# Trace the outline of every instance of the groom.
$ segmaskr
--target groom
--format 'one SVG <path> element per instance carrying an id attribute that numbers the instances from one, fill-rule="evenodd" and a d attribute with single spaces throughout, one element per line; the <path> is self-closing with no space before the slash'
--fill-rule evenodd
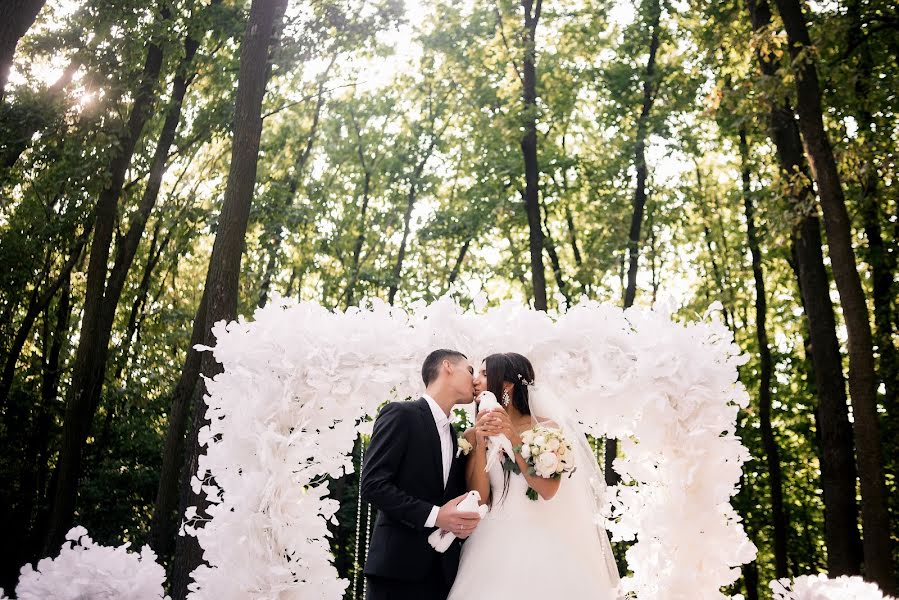
<path id="1" fill-rule="evenodd" d="M 467 538 L 480 521 L 478 513 L 458 511 L 456 506 L 466 493 L 464 462 L 456 458 L 457 439 L 449 419 L 454 404 L 473 402 L 474 392 L 473 368 L 465 356 L 457 351 L 440 349 L 430 353 L 424 361 L 421 374 L 427 393 L 414 402 L 393 402 L 386 405 L 377 418 L 362 470 L 360 490 L 362 499 L 379 509 L 364 570 L 368 583 L 367 600 L 445 600 L 453 583 L 458 566 L 461 542 L 456 540 L 443 555 L 432 549 L 426 539 L 435 526 L 452 532 L 461 539 Z"/>

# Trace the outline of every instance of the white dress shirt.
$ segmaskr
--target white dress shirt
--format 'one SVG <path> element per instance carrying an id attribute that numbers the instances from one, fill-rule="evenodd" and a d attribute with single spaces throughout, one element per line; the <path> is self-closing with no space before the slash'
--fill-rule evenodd
<path id="1" fill-rule="evenodd" d="M 444 487 L 446 486 L 453 459 L 453 447 L 450 420 L 443 410 L 431 396 L 424 394 L 423 397 L 427 402 L 431 410 L 438 431 L 441 448 Z M 425 523 L 425 527 L 435 527 L 437 516 L 439 512 L 439 506 L 434 506 Z"/>

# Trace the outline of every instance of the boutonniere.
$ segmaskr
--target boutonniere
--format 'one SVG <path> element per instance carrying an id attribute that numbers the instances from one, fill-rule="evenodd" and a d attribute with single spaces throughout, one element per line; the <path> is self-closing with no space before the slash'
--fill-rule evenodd
<path id="1" fill-rule="evenodd" d="M 472 451 L 473 447 L 464 436 L 460 434 L 457 438 L 457 446 L 456 459 L 460 456 L 466 456 Z"/>
<path id="2" fill-rule="evenodd" d="M 457 433 L 457 445 L 456 458 L 463 456 L 467 456 L 473 449 L 473 447 L 464 436 L 465 431 L 472 425 L 467 412 L 461 408 L 454 409 L 451 417 L 454 429 Z"/>

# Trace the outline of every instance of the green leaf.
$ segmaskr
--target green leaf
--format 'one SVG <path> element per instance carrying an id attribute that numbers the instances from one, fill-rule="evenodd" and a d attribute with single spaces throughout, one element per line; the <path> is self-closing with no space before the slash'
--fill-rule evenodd
<path id="1" fill-rule="evenodd" d="M 503 470 L 516 474 L 520 474 L 521 470 L 519 466 L 516 461 L 510 460 L 507 458 L 502 462 Z"/>

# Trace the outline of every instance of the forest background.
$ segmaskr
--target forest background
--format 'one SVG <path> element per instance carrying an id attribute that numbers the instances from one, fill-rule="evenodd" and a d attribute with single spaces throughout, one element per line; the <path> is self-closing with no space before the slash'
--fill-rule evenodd
<path id="1" fill-rule="evenodd" d="M 176 535 L 184 507 L 204 502 L 188 485 L 197 463 L 203 380 L 220 367 L 191 347 L 210 340 L 211 323 L 247 314 L 279 295 L 343 310 L 371 297 L 402 307 L 451 293 L 466 306 L 483 293 L 494 304 L 510 298 L 540 310 L 563 310 L 585 297 L 617 305 L 670 308 L 678 319 L 700 319 L 712 302 L 749 359 L 739 375 L 753 399 L 740 416 L 739 432 L 752 455 L 734 503 L 759 554 L 732 589 L 750 599 L 770 597 L 768 580 L 813 572 L 862 575 L 897 593 L 899 373 L 897 313 L 899 8 L 889 1 L 709 0 L 407 0 L 252 0 L 9 0 L 0 5 L 0 459 L 0 515 L 7 526 L 0 556 L 0 587 L 12 590 L 22 564 L 56 553 L 69 527 L 77 521 L 101 544 L 150 543 L 167 567 L 172 597 L 181 599 L 200 554 L 193 538 Z M 357 585 L 371 515 L 357 501 L 355 475 L 332 484 L 342 504 L 333 540 L 336 566 Z M 607 466 L 617 444 L 604 442 Z"/>

